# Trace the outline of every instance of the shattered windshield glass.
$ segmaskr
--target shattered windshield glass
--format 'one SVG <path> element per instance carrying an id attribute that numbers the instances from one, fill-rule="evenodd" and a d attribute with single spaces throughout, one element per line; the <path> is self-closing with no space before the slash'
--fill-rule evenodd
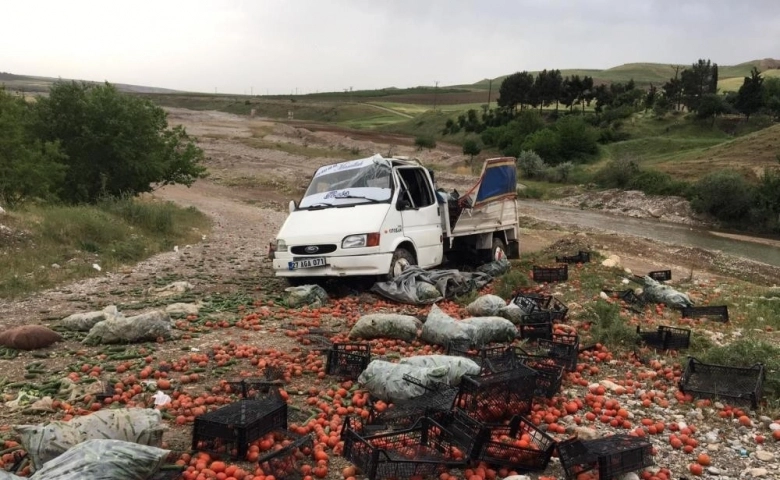
<path id="1" fill-rule="evenodd" d="M 393 194 L 392 170 L 388 162 L 380 156 L 369 158 L 325 166 L 317 170 L 303 198 L 300 203 L 299 208 L 310 208 L 362 204 L 367 203 L 388 202 Z"/>

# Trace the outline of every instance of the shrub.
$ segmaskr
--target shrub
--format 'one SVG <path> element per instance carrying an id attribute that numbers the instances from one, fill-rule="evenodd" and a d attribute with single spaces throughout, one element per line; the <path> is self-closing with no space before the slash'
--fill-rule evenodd
<path id="1" fill-rule="evenodd" d="M 570 162 L 565 162 L 555 166 L 551 166 L 544 169 L 542 173 L 541 178 L 549 182 L 558 183 L 566 183 L 570 178 L 574 165 Z"/>
<path id="2" fill-rule="evenodd" d="M 527 150 L 519 153 L 517 160 L 517 166 L 524 177 L 530 179 L 537 178 L 542 174 L 546 167 L 545 163 L 540 156 L 533 151 Z"/>
<path id="3" fill-rule="evenodd" d="M 632 159 L 626 157 L 622 157 L 618 159 L 612 160 L 594 174 L 594 181 L 600 186 L 606 188 L 618 188 L 625 189 L 631 181 L 640 171 L 639 165 Z"/>
<path id="4" fill-rule="evenodd" d="M 534 133 L 528 136 L 522 144 L 522 150 L 534 150 L 545 162 L 552 164 L 558 163 L 560 159 L 560 144 L 558 134 L 553 130 L 549 128 L 545 128 Z"/>
<path id="5" fill-rule="evenodd" d="M 555 127 L 558 138 L 558 154 L 561 159 L 574 159 L 586 157 L 594 154 L 598 152 L 598 132 L 580 116 L 567 115 L 556 122 Z"/>
<path id="6" fill-rule="evenodd" d="M 432 149 L 436 147 L 436 142 L 434 138 L 430 136 L 417 136 L 414 143 L 418 150 L 421 150 L 425 148 Z"/>
<path id="7" fill-rule="evenodd" d="M 525 188 L 521 188 L 517 190 L 518 198 L 523 199 L 539 199 L 543 198 L 544 194 L 543 190 L 535 186 L 526 186 Z"/>
<path id="8" fill-rule="evenodd" d="M 692 202 L 692 207 L 699 212 L 707 213 L 720 220 L 731 222 L 745 219 L 749 214 L 757 196 L 756 188 L 737 172 L 729 170 L 721 170 L 709 174 L 699 180 L 695 187 L 695 197 Z"/>
<path id="9" fill-rule="evenodd" d="M 470 155 L 470 161 L 473 161 L 474 156 L 479 154 L 481 152 L 481 148 L 474 139 L 469 139 L 464 142 L 462 151 L 464 155 Z"/>
<path id="10" fill-rule="evenodd" d="M 593 323 L 590 331 L 594 341 L 613 347 L 633 347 L 636 343 L 637 335 L 636 330 L 630 327 L 620 315 L 621 308 L 618 303 L 611 303 L 601 300 L 586 308 L 586 312 L 587 316 Z"/>
<path id="11" fill-rule="evenodd" d="M 676 180 L 666 173 L 655 170 L 639 170 L 628 182 L 626 188 L 632 190 L 640 190 L 650 195 L 674 195 L 686 197 L 690 197 L 690 184 L 684 181 Z"/>

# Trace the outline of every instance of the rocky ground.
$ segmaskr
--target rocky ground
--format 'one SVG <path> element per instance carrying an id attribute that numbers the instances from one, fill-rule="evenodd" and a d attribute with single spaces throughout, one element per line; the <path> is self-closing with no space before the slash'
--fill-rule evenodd
<path id="1" fill-rule="evenodd" d="M 172 110 L 171 119 L 186 126 L 207 152 L 212 177 L 189 188 L 174 186 L 156 191 L 155 196 L 199 208 L 214 219 L 214 229 L 202 242 L 156 256 L 141 263 L 15 301 L 0 301 L 0 323 L 4 328 L 26 324 L 52 325 L 67 315 L 115 305 L 128 316 L 185 302 L 188 313 L 175 314 L 177 340 L 127 348 L 125 360 L 104 347 L 88 347 L 79 343 L 83 335 L 67 335 L 64 341 L 35 354 L 23 352 L 13 359 L 0 360 L 6 383 L 42 383 L 76 370 L 77 374 L 123 383 L 124 388 L 137 384 L 146 376 L 168 378 L 181 397 L 177 408 L 170 408 L 169 429 L 163 440 L 176 451 L 189 449 L 194 408 L 212 409 L 224 396 L 219 381 L 263 373 L 266 364 L 284 368 L 286 388 L 299 425 L 318 416 L 325 420 L 311 429 L 330 454 L 340 448 L 327 426 L 339 424 L 347 407 L 360 410 L 361 400 L 352 387 L 322 373 L 321 357 L 310 351 L 308 328 L 319 328 L 332 339 L 341 340 L 360 315 L 377 311 L 426 315 L 427 309 L 387 303 L 366 292 L 367 286 L 357 282 L 327 285 L 333 299 L 321 309 L 289 309 L 281 300 L 284 284 L 272 278 L 266 254 L 268 245 L 285 218 L 286 202 L 316 166 L 333 160 L 327 157 L 310 157 L 268 148 L 256 148 L 240 141 L 262 128 L 276 142 L 299 143 L 367 152 L 397 149 L 396 154 L 421 155 L 424 161 L 447 168 L 464 161 L 457 148 L 445 146 L 422 154 L 395 138 L 360 136 L 355 140 L 343 132 L 296 124 L 279 124 L 218 113 Z M 722 401 L 700 402 L 681 396 L 675 384 L 681 375 L 679 355 L 640 351 L 641 361 L 622 348 L 605 347 L 581 353 L 577 370 L 566 375 L 561 393 L 548 402 L 538 402 L 531 417 L 559 440 L 576 433 L 582 437 L 601 436 L 610 432 L 631 433 L 651 440 L 655 450 L 655 463 L 642 478 L 692 478 L 691 464 L 703 464 L 702 478 L 778 478 L 779 414 L 767 405 L 755 410 L 743 406 L 732 408 Z M 723 269 L 723 255 L 597 231 L 571 232 L 536 218 L 523 218 L 523 251 L 538 252 L 540 261 L 551 261 L 555 253 L 574 253 L 581 247 L 620 258 L 620 267 L 604 268 L 597 262 L 573 269 L 570 282 L 541 288 L 566 300 L 572 310 L 567 328 L 579 331 L 586 346 L 589 328 L 586 313 L 601 287 L 622 287 L 626 267 L 636 273 L 671 267 L 675 286 L 691 293 L 698 302 L 730 301 L 737 309 L 730 326 L 705 321 L 687 322 L 668 309 L 648 309 L 639 316 L 624 310 L 624 321 L 652 328 L 655 323 L 693 327 L 695 335 L 716 336 L 721 344 L 747 334 L 740 323 L 751 307 L 751 297 L 780 276 L 776 269 L 730 258 L 731 267 Z M 44 412 L 3 408 L 3 424 L 36 423 L 102 407 L 90 396 Z M 374 340 L 371 347 L 380 354 L 400 356 L 441 351 L 424 344 Z M 471 177 L 436 172 L 441 183 L 458 188 L 470 184 Z M 559 461 L 555 457 L 546 472 L 530 474 L 531 478 L 564 478 Z M 343 478 L 344 459 L 331 454 L 328 478 Z M 119 403 L 147 405 L 151 393 L 113 397 Z M 185 290 L 168 296 L 154 289 L 179 281 L 191 284 Z M 751 267 L 756 283 L 736 280 L 734 273 Z M 445 302 L 444 307 L 454 315 L 466 316 L 460 305 Z M 474 479 L 505 473 L 473 470 L 470 476 Z M 4 392 L 11 401 L 19 389 L 6 387 Z M 336 394 L 341 386 L 351 393 L 341 401 Z M 761 334 L 776 340 L 774 331 Z M 251 464 L 240 462 L 241 467 L 250 471 Z M 3 438 L 12 437 L 5 426 Z M 464 472 L 450 472 L 463 479 Z"/>

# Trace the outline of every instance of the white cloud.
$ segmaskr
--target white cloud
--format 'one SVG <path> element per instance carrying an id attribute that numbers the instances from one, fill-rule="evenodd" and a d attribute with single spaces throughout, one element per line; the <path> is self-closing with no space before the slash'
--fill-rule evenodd
<path id="1" fill-rule="evenodd" d="M 725 65 L 779 54 L 780 42 L 775 30 L 780 18 L 780 2 L 773 0 L 690 0 L 494 1 L 450 0 L 369 2 L 353 0 L 237 1 L 148 1 L 119 2 L 30 0 L 2 6 L 3 27 L 0 31 L 0 71 L 139 84 L 190 90 L 243 93 L 253 86 L 255 93 L 326 90 L 422 85 L 466 83 L 523 69 L 560 68 L 604 68 L 629 62 L 691 63 L 701 56 Z"/>

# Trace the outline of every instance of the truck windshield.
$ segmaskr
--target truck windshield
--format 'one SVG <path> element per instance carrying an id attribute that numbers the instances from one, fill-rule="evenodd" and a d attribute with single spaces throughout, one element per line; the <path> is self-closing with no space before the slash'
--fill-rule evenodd
<path id="1" fill-rule="evenodd" d="M 389 202 L 393 193 L 392 171 L 390 165 L 382 158 L 373 157 L 366 159 L 358 160 L 321 167 L 315 174 L 303 198 L 300 203 L 299 208 L 320 208 L 383 202 Z"/>

